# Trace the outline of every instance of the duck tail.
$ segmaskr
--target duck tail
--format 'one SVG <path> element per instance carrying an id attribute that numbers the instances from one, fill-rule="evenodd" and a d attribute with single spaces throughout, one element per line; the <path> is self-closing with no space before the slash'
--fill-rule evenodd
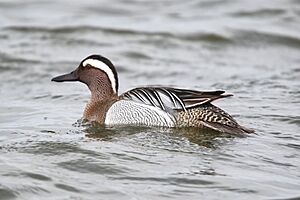
<path id="1" fill-rule="evenodd" d="M 244 132 L 242 133 L 247 133 L 248 134 L 253 133 L 256 131 L 254 129 L 243 127 L 245 126 L 240 126 L 239 128 Z"/>
<path id="2" fill-rule="evenodd" d="M 202 121 L 203 126 L 214 130 L 220 132 L 224 133 L 228 133 L 236 135 L 240 135 L 253 133 L 255 132 L 254 129 L 247 128 L 243 126 L 241 126 L 237 124 L 237 126 L 230 126 L 213 122 L 206 122 Z"/>
<path id="3" fill-rule="evenodd" d="M 229 133 L 236 134 L 247 134 L 254 133 L 254 130 L 240 125 L 235 119 L 223 110 L 211 104 L 209 104 L 207 108 L 201 111 L 207 115 L 203 118 L 204 114 L 199 116 L 203 117 L 200 119 L 203 125 L 209 128 L 216 130 L 216 131 Z M 202 109 L 204 108 L 206 107 L 202 107 Z M 201 108 L 197 108 L 199 109 L 201 110 Z"/>

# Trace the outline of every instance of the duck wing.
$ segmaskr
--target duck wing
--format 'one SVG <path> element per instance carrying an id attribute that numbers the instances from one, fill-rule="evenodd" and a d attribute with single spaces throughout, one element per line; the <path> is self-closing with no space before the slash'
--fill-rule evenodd
<path id="1" fill-rule="evenodd" d="M 224 95 L 225 91 L 219 91 L 221 90 L 213 91 L 200 91 L 184 89 L 175 88 L 167 87 L 140 87 L 128 91 L 122 94 L 120 98 L 136 101 L 145 104 L 154 106 L 159 108 L 170 113 L 170 109 L 175 110 L 185 110 L 197 107 L 206 103 L 209 103 L 217 99 L 228 97 L 233 95 L 231 94 L 225 94 Z"/>

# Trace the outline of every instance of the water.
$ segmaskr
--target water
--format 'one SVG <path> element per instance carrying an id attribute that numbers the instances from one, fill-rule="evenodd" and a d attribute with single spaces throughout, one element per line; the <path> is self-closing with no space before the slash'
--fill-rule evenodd
<path id="1" fill-rule="evenodd" d="M 0 199 L 204 199 L 295 199 L 300 198 L 300 49 L 300 0 L 270 1 L 216 1 L 183 1 L 175 0 L 152 1 L 124 0 L 104 1 L 87 0 L 83 2 L 59 1 L 10 0 L 0 2 L 0 165 Z M 89 97 L 89 90 L 81 83 L 65 83 L 61 84 L 50 82 L 52 77 L 75 69 L 81 60 L 92 53 L 98 53 L 108 57 L 117 67 L 120 79 L 120 92 L 138 86 L 153 84 L 165 85 L 204 90 L 222 89 L 234 94 L 233 98 L 221 100 L 215 103 L 235 116 L 241 124 L 256 129 L 256 133 L 247 137 L 236 137 L 200 132 L 192 129 L 176 130 L 156 128 L 118 127 L 112 128 L 80 126 L 77 122 Z"/>

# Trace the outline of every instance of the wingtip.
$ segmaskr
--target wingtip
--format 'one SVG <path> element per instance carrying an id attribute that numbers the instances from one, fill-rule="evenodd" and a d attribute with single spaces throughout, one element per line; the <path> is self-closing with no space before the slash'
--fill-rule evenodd
<path id="1" fill-rule="evenodd" d="M 222 96 L 227 97 L 229 97 L 234 96 L 234 95 L 230 93 L 225 93 L 227 94 L 222 94 Z"/>
<path id="2" fill-rule="evenodd" d="M 251 128 L 247 128 L 243 126 L 240 126 L 240 127 L 243 131 L 243 132 L 248 134 L 255 133 L 255 130 Z"/>

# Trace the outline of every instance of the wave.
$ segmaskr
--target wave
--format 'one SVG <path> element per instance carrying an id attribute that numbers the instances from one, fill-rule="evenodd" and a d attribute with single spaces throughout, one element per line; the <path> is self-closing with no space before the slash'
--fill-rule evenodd
<path id="1" fill-rule="evenodd" d="M 162 31 L 153 31 L 155 32 L 150 31 L 138 30 L 119 28 L 104 27 L 85 25 L 79 25 L 77 26 L 51 27 L 31 26 L 8 26 L 2 29 L 10 31 L 26 33 L 46 33 L 65 34 L 76 33 L 89 32 L 93 32 L 97 31 L 110 34 L 125 35 L 138 35 L 153 36 L 157 36 L 176 39 L 192 41 L 198 41 L 221 42 L 231 42 L 230 38 L 227 37 L 219 33 L 214 33 L 196 32 L 184 34 L 176 34 L 172 32 Z"/>
<path id="2" fill-rule="evenodd" d="M 265 44 L 272 45 L 282 45 L 290 47 L 294 47 L 299 48 L 300 46 L 300 37 L 286 33 L 280 33 L 268 32 L 252 30 L 234 30 L 234 38 L 233 40 L 238 43 L 241 43 L 245 45 L 257 45 L 258 43 L 261 45 L 267 45 Z"/>

